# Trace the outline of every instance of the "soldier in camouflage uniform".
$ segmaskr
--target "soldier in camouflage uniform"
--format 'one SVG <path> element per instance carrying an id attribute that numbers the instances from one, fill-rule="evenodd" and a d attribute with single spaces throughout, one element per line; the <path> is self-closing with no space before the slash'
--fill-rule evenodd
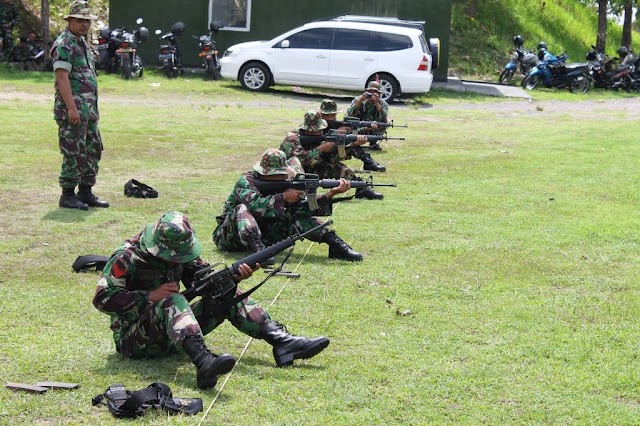
<path id="1" fill-rule="evenodd" d="M 92 52 L 85 38 L 95 16 L 91 15 L 88 3 L 84 1 L 75 1 L 71 4 L 69 14 L 63 17 L 68 21 L 68 26 L 54 43 L 51 49 L 51 57 L 55 74 L 55 90 L 54 117 L 59 127 L 59 146 L 63 159 L 59 182 L 63 192 L 58 203 L 60 207 L 86 210 L 90 207 L 109 207 L 109 203 L 100 199 L 91 192 L 96 182 L 103 146 L 98 126 L 99 119 L 97 81 Z M 78 195 L 75 194 L 75 186 L 79 186 Z"/>
<path id="2" fill-rule="evenodd" d="M 376 81 L 371 81 L 363 94 L 358 96 L 353 99 L 347 111 L 347 115 L 359 118 L 362 121 L 374 121 L 382 123 L 388 123 L 388 103 L 380 98 L 380 83 Z M 383 149 L 375 141 L 368 144 L 372 150 L 379 150 Z M 375 134 L 381 132 L 375 127 L 369 130 L 361 129 L 362 133 L 368 133 Z"/>
<path id="3" fill-rule="evenodd" d="M 25 35 L 18 40 L 20 41 L 18 45 L 14 46 L 9 57 L 9 64 L 18 69 L 25 71 L 39 71 L 39 66 L 35 61 L 31 50 L 28 44 L 28 39 Z"/>
<path id="4" fill-rule="evenodd" d="M 0 37 L 2 40 L 2 45 L 0 51 L 4 51 L 4 55 L 8 55 L 11 51 L 13 47 L 13 37 L 12 33 L 14 25 L 18 18 L 18 10 L 14 0 L 0 0 Z"/>
<path id="5" fill-rule="evenodd" d="M 361 180 L 350 167 L 341 162 L 334 142 L 326 141 L 315 147 L 307 149 L 300 142 L 299 135 L 318 136 L 323 135 L 328 126 L 319 110 L 310 110 L 305 113 L 304 120 L 298 131 L 289 132 L 279 148 L 286 154 L 287 158 L 297 157 L 306 173 L 316 174 L 322 179 L 334 179 Z M 355 198 L 378 199 L 383 199 L 383 195 L 370 188 L 357 188 Z M 366 142 L 364 138 L 352 144 L 360 145 Z"/>
<path id="6" fill-rule="evenodd" d="M 300 172 L 300 165 L 295 157 L 287 160 L 284 152 L 276 149 L 268 149 L 263 154 L 261 160 L 254 165 L 253 170 L 242 174 L 226 201 L 221 215 L 216 217 L 218 226 L 213 233 L 213 240 L 219 249 L 230 251 L 244 250 L 248 247 L 251 251 L 256 252 L 265 248 L 265 244 L 272 245 L 292 235 L 294 225 L 303 233 L 322 223 L 314 216 L 329 216 L 331 212 L 331 200 L 336 194 L 343 193 L 350 189 L 349 181 L 342 179 L 339 187 L 331 189 L 317 200 L 321 207 L 316 211 L 311 211 L 307 202 L 302 202 L 305 192 L 294 189 L 288 189 L 281 193 L 270 195 L 263 195 L 255 185 L 255 180 L 280 181 L 291 178 L 296 171 Z M 329 244 L 329 258 L 356 261 L 362 260 L 362 255 L 355 251 L 332 231 L 324 228 L 307 236 L 310 241 Z M 274 264 L 274 260 L 270 259 L 269 263 Z"/>
<path id="7" fill-rule="evenodd" d="M 328 125 L 324 132 L 335 131 L 344 134 L 349 133 L 351 129 L 342 122 L 336 120 L 336 118 L 338 111 L 336 103 L 330 99 L 324 99 L 319 107 L 322 114 L 322 118 L 327 121 Z M 349 150 L 350 155 L 363 161 L 363 170 L 382 172 L 386 171 L 385 166 L 381 165 L 374 161 L 370 154 L 364 151 L 363 147 L 357 146 Z"/>
<path id="8" fill-rule="evenodd" d="M 111 327 L 117 351 L 128 358 L 152 358 L 182 350 L 186 352 L 196 367 L 198 388 L 206 389 L 216 386 L 218 375 L 230 372 L 236 361 L 230 354 L 215 355 L 208 350 L 203 337 L 227 319 L 240 331 L 254 338 L 263 339 L 272 346 L 277 366 L 291 365 L 295 359 L 305 359 L 315 356 L 328 346 L 329 339 L 322 337 L 310 339 L 289 334 L 284 326 L 272 320 L 267 312 L 249 296 L 236 304 L 228 306 L 232 299 L 243 294 L 240 290 L 222 300 L 205 297 L 191 304 L 179 292 L 180 280 L 188 287 L 193 283 L 195 271 L 208 264 L 200 258 L 201 246 L 186 216 L 179 212 L 167 212 L 156 222 L 149 223 L 139 234 L 123 242 L 115 251 L 105 266 L 92 303 L 97 309 L 111 316 Z M 232 285 L 250 277 L 253 271 L 246 263 L 239 266 L 239 275 L 234 276 Z"/>

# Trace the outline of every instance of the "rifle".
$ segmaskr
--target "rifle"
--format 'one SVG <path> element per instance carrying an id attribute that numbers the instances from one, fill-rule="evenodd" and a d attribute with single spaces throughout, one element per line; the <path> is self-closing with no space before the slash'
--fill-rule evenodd
<path id="1" fill-rule="evenodd" d="M 299 137 L 300 143 L 304 149 L 310 149 L 315 148 L 324 142 L 334 142 L 338 150 L 338 154 L 341 159 L 346 159 L 346 149 L 357 147 L 350 143 L 357 141 L 358 136 L 365 136 L 368 143 L 369 142 L 376 142 L 382 140 L 405 140 L 405 137 L 388 137 L 386 134 L 368 135 L 346 134 L 331 133 L 324 135 L 300 135 Z M 369 148 L 367 147 L 361 146 L 361 148 Z"/>
<path id="2" fill-rule="evenodd" d="M 382 122 L 368 121 L 362 121 L 357 117 L 349 116 L 345 116 L 343 120 L 344 125 L 353 128 L 351 129 L 366 128 L 371 128 L 375 124 L 379 128 L 387 129 L 388 128 L 399 127 L 408 128 L 408 125 L 396 125 L 393 120 L 387 123 Z"/>
<path id="3" fill-rule="evenodd" d="M 334 188 L 340 186 L 340 181 L 333 179 L 319 179 L 319 176 L 315 174 L 306 174 L 302 173 L 297 175 L 293 180 L 276 181 L 260 180 L 255 179 L 254 183 L 262 195 L 271 195 L 284 192 L 288 189 L 295 189 L 305 191 L 309 208 L 313 211 L 319 208 L 317 200 L 317 188 Z M 369 188 L 377 186 L 396 187 L 396 184 L 374 184 L 372 175 L 366 180 L 353 180 L 349 181 L 352 188 Z"/>
<path id="4" fill-rule="evenodd" d="M 301 234 L 296 228 L 296 235 L 293 235 L 275 244 L 248 256 L 235 262 L 230 266 L 217 270 L 212 269 L 221 263 L 206 266 L 197 271 L 194 276 L 194 280 L 190 287 L 180 293 L 189 301 L 198 296 L 211 296 L 215 298 L 223 297 L 235 291 L 237 284 L 233 282 L 232 277 L 238 274 L 239 270 L 239 266 L 245 263 L 253 269 L 258 264 L 295 245 L 295 242 L 302 239 L 309 234 L 319 230 L 333 223 L 331 219 Z M 242 295 L 240 300 L 246 297 L 266 281 L 266 278 L 262 283 Z M 282 263 L 279 268 L 273 270 L 267 278 L 267 279 L 279 272 L 282 266 Z"/>

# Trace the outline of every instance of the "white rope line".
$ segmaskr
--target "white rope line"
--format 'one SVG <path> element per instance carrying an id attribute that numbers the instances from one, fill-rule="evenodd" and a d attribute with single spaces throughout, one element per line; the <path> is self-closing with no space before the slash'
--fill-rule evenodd
<path id="1" fill-rule="evenodd" d="M 236 361 L 236 363 L 232 369 L 227 375 L 222 383 L 219 387 L 218 391 L 214 397 L 206 411 L 198 424 L 198 426 L 202 425 L 208 414 L 213 407 L 218 398 L 221 394 L 224 388 L 234 372 L 236 367 L 239 363 L 243 356 L 247 351 L 253 339 L 254 338 L 250 337 L 246 344 Z M 272 307 L 275 303 L 280 295 L 284 290 L 287 285 L 291 280 L 291 278 L 288 278 L 270 303 L 268 307 Z M 299 262 L 294 269 L 293 272 L 297 271 L 309 252 L 311 248 L 315 243 L 312 241 Z"/>

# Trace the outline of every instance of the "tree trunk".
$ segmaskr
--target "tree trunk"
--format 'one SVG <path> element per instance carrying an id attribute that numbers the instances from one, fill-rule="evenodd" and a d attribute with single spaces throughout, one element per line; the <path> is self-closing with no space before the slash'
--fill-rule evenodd
<path id="1" fill-rule="evenodd" d="M 632 41 L 632 17 L 633 11 L 632 4 L 632 0 L 624 0 L 624 19 L 621 45 L 630 48 Z"/>
<path id="2" fill-rule="evenodd" d="M 50 17 L 49 0 L 41 0 L 41 17 L 42 21 L 43 33 L 44 57 L 47 63 L 50 59 L 49 51 L 50 33 Z"/>
<path id="3" fill-rule="evenodd" d="M 608 0 L 598 0 L 598 31 L 596 45 L 596 50 L 599 52 L 604 52 L 606 45 L 607 21 L 607 12 Z"/>

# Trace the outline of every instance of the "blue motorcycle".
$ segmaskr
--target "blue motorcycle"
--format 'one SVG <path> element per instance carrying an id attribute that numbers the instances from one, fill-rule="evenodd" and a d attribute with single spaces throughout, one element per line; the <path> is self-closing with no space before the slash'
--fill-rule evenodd
<path id="1" fill-rule="evenodd" d="M 539 62 L 536 54 L 521 47 L 517 47 L 511 56 L 509 63 L 506 64 L 504 69 L 499 76 L 499 82 L 504 84 L 509 82 L 513 77 L 515 73 L 519 70 L 521 74 L 526 76 L 532 68 L 536 66 Z"/>
<path id="2" fill-rule="evenodd" d="M 585 93 L 589 91 L 591 84 L 589 64 L 565 64 L 568 55 L 563 54 L 556 57 L 547 52 L 545 52 L 539 64 L 531 70 L 522 82 L 522 87 L 527 90 L 532 90 L 536 88 L 541 81 L 545 87 L 550 88 L 554 87 L 560 89 L 567 88 L 573 93 Z"/>

